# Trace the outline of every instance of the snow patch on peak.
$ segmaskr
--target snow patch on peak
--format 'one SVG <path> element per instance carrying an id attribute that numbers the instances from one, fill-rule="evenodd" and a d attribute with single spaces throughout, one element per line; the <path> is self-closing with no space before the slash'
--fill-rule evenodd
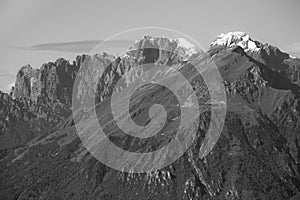
<path id="1" fill-rule="evenodd" d="M 167 37 L 164 36 L 160 37 L 156 37 L 148 35 L 144 35 L 135 41 L 134 43 L 125 54 L 128 54 L 121 57 L 123 58 L 130 54 L 129 53 L 131 50 L 139 48 L 145 48 L 148 44 L 152 48 L 156 48 L 161 49 L 168 48 L 168 50 L 176 52 L 179 55 L 184 59 L 182 60 L 187 60 L 193 55 L 198 53 L 202 53 L 203 52 L 186 39 L 184 38 L 179 38 L 171 39 Z M 150 44 L 144 42 L 150 41 Z"/>
<path id="2" fill-rule="evenodd" d="M 178 38 L 173 40 L 177 43 L 177 48 L 182 48 L 187 56 L 190 56 L 194 54 L 199 53 L 199 50 L 196 49 L 196 47 L 185 39 L 183 38 Z"/>
<path id="3" fill-rule="evenodd" d="M 178 46 L 188 49 L 195 49 L 195 46 L 193 45 L 185 39 L 183 38 L 179 38 L 175 39 L 175 40 L 178 45 Z"/>
<path id="4" fill-rule="evenodd" d="M 259 51 L 259 47 L 258 47 L 256 42 L 251 39 L 249 35 L 245 33 L 240 31 L 235 31 L 237 32 L 229 32 L 225 34 L 223 33 L 220 34 L 215 41 L 211 43 L 211 46 L 227 46 L 229 47 L 238 46 L 242 47 L 245 51 Z"/>
<path id="5" fill-rule="evenodd" d="M 141 41 L 145 41 L 145 40 L 153 42 L 154 41 L 158 39 L 159 38 L 154 37 L 150 35 L 144 35 L 140 37 L 134 41 L 133 45 L 140 43 Z"/>

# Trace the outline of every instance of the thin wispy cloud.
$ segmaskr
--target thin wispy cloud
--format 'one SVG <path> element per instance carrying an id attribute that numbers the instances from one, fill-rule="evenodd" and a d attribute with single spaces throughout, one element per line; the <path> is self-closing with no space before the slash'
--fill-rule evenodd
<path id="1" fill-rule="evenodd" d="M 119 47 L 124 48 L 128 47 L 132 45 L 134 41 L 130 40 L 112 40 L 103 42 L 104 41 L 98 40 L 87 40 L 83 41 L 65 42 L 60 42 L 46 43 L 25 47 L 17 47 L 15 48 L 26 50 L 33 50 L 31 51 L 38 50 L 47 50 L 56 51 L 71 52 L 82 53 L 89 52 L 102 42 L 103 47 L 104 48 L 115 48 Z"/>

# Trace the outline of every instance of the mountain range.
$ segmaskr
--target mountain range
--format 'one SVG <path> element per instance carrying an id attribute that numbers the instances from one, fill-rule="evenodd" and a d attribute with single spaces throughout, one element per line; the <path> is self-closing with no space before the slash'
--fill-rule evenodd
<path id="1" fill-rule="evenodd" d="M 15 85 L 9 94 L 0 92 L 0 199 L 65 199 L 138 200 L 142 199 L 157 200 L 236 200 L 296 200 L 300 198 L 300 59 L 283 52 L 279 48 L 253 40 L 248 34 L 241 32 L 230 32 L 218 36 L 212 43 L 207 52 L 199 51 L 184 39 L 173 39 L 162 37 L 145 36 L 137 40 L 122 57 L 117 57 L 108 54 L 80 55 L 72 63 L 62 58 L 42 65 L 40 69 L 34 69 L 28 65 L 22 67 L 17 74 Z M 96 110 L 102 113 L 97 119 L 105 125 L 110 133 L 109 138 L 126 149 L 146 151 L 163 146 L 167 140 L 172 139 L 172 123 L 164 128 L 164 133 L 154 137 L 151 143 L 146 142 L 139 146 L 135 140 L 121 134 L 107 118 L 110 97 L 119 78 L 124 76 L 124 81 L 117 91 L 121 93 L 123 88 L 130 85 L 142 74 L 147 74 L 149 69 L 137 67 L 149 63 L 159 63 L 177 69 L 190 78 L 199 102 L 205 106 L 199 118 L 199 128 L 192 144 L 184 154 L 173 163 L 161 169 L 145 173 L 132 173 L 113 169 L 98 161 L 86 148 L 78 136 L 74 118 L 79 119 L 85 123 L 95 123 L 87 120 L 85 110 L 72 111 L 75 96 L 77 101 L 84 105 L 88 105 L 95 92 L 97 104 Z M 196 60 L 203 63 L 215 63 L 221 73 L 226 92 L 227 109 L 224 128 L 220 137 L 213 149 L 203 158 L 199 156 L 201 145 L 211 117 L 211 103 L 207 87 L 200 76 L 195 76 L 193 71 L 186 70 L 190 60 Z M 148 119 L 148 101 L 150 97 L 165 105 L 171 104 L 173 100 L 161 86 L 143 88 L 137 95 L 137 100 L 132 104 L 131 117 L 136 122 L 145 126 Z M 178 108 L 169 106 L 167 110 L 168 120 L 177 123 Z M 80 69 L 84 65 L 92 66 L 82 75 Z M 83 75 L 78 83 L 76 77 Z M 104 75 L 99 79 L 100 74 Z"/>

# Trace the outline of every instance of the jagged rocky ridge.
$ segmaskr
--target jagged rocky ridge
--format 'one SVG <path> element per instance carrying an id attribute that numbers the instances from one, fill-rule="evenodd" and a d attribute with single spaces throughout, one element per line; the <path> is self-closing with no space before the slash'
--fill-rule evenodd
<path id="1" fill-rule="evenodd" d="M 53 62 L 46 63 L 39 69 L 34 69 L 29 65 L 23 66 L 17 74 L 15 84 L 11 91 L 10 95 L 2 94 L 1 101 L 2 105 L 0 109 L 2 114 L 0 121 L 2 125 L 0 138 L 1 144 L 0 149 L 18 146 L 23 144 L 36 137 L 50 132 L 56 126 L 61 123 L 71 114 L 72 92 L 72 87 L 78 70 L 85 57 L 83 56 L 78 56 L 76 60 L 71 64 L 66 60 L 61 58 Z"/>
<path id="2" fill-rule="evenodd" d="M 300 186 L 300 160 L 299 137 L 300 131 L 299 78 L 300 61 L 272 46 L 254 41 L 245 33 L 230 33 L 221 35 L 212 45 L 208 52 L 219 68 L 223 76 L 227 94 L 228 109 L 225 126 L 217 144 L 209 155 L 204 159 L 199 159 L 198 155 L 204 130 L 208 127 L 209 112 L 202 114 L 201 128 L 194 143 L 185 154 L 173 164 L 162 170 L 146 174 L 134 174 L 118 172 L 107 167 L 95 160 L 85 149 L 77 136 L 72 117 L 59 124 L 53 132 L 46 134 L 41 130 L 30 136 L 43 135 L 12 151 L 3 150 L 1 156 L 1 198 L 6 199 L 144 199 L 214 199 L 291 199 L 298 199 Z M 88 64 L 99 65 L 99 71 L 92 71 L 85 77 L 87 85 L 81 85 L 77 96 L 81 102 L 90 94 L 88 88 L 98 91 L 99 100 L 105 106 L 105 99 L 112 91 L 113 80 L 118 76 L 126 74 L 125 84 L 130 84 L 136 74 L 145 73 L 136 67 L 139 63 L 156 62 L 179 66 L 185 65 L 186 57 L 149 49 L 145 51 L 130 50 L 126 56 L 119 58 L 114 58 L 107 55 L 99 55 L 84 57 Z M 42 82 L 45 87 L 30 88 L 24 78 L 19 81 L 11 98 L 6 94 L 2 95 L 2 103 L 1 110 L 3 122 L 7 122 L 7 115 L 14 113 L 9 110 L 5 110 L 25 98 L 38 105 L 56 105 L 60 108 L 69 108 L 71 99 L 69 92 L 73 84 L 63 87 L 57 82 L 52 83 L 56 74 L 52 71 Z M 163 44 L 173 49 L 171 40 L 146 36 L 136 43 L 139 48 L 148 45 L 156 46 Z M 21 105 L 14 108 L 17 112 L 32 113 L 32 117 L 23 121 L 27 130 L 35 130 L 26 126 L 37 119 L 36 111 L 29 111 L 37 105 L 25 107 Z M 98 80 L 97 73 L 101 73 L 101 66 L 111 62 L 108 78 Z M 198 94 L 206 93 L 204 83 L 200 79 L 197 83 Z M 50 98 L 44 98 L 42 90 L 48 86 L 45 93 Z M 19 121 L 22 114 L 14 114 Z M 36 72 L 28 77 L 39 77 Z M 17 132 L 0 132 L 9 135 Z M 10 126 L 17 126 L 13 120 Z M 76 74 L 76 66 L 71 74 Z M 52 116 L 61 116 L 59 113 Z M 159 90 L 155 94 L 160 95 Z"/>

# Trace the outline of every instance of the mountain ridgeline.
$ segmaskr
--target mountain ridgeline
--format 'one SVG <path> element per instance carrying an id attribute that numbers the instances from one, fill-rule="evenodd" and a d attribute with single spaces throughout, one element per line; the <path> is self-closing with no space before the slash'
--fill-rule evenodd
<path id="1" fill-rule="evenodd" d="M 136 41 L 123 56 L 117 57 L 107 54 L 86 55 L 78 56 L 73 63 L 61 58 L 53 62 L 46 63 L 39 69 L 34 69 L 28 65 L 21 68 L 17 74 L 15 85 L 10 94 L 0 93 L 0 199 L 90 199 L 113 200 L 129 199 L 136 200 L 144 199 L 155 200 L 232 200 L 236 199 L 247 200 L 295 200 L 300 198 L 300 59 L 283 52 L 276 47 L 253 40 L 249 35 L 241 32 L 231 32 L 217 36 L 206 53 L 199 51 L 183 39 L 173 39 L 145 36 Z M 143 174 L 138 174 L 118 171 L 110 168 L 95 159 L 86 149 L 79 138 L 74 123 L 72 112 L 72 98 L 86 106 L 95 92 L 99 108 L 105 110 L 109 98 L 113 90 L 120 91 L 125 87 L 131 85 L 138 76 L 147 73 L 147 69 L 138 66 L 147 63 L 159 63 L 181 70 L 188 64 L 190 59 L 198 59 L 208 63 L 215 62 L 222 76 L 226 90 L 227 102 L 227 114 L 221 136 L 211 152 L 204 158 L 198 157 L 203 137 L 209 125 L 210 115 L 209 109 L 200 115 L 199 129 L 191 147 L 175 162 L 163 169 Z M 204 103 L 210 100 L 207 87 L 200 76 L 195 76 L 192 81 L 198 99 Z M 134 104 L 136 110 L 131 117 L 137 122 L 145 118 L 143 111 L 147 103 L 145 94 L 140 96 L 139 104 Z M 146 92 L 166 104 L 167 98 L 162 88 L 156 87 Z M 134 144 L 111 129 L 112 138 L 132 149 L 136 148 Z M 144 148 L 151 149 L 164 144 L 161 138 L 171 137 L 167 129 L 164 136 L 157 136 L 151 144 L 145 144 Z M 77 110 L 75 117 L 85 120 L 85 111 Z M 125 78 L 118 88 L 114 88 L 116 81 L 120 76 Z M 168 120 L 175 121 L 178 117 L 174 109 L 169 111 L 173 114 Z M 79 68 L 85 65 L 93 66 L 82 73 Z M 81 83 L 75 82 L 76 76 L 81 76 Z M 106 120 L 103 114 L 101 120 Z M 98 77 L 103 73 L 102 79 Z"/>

